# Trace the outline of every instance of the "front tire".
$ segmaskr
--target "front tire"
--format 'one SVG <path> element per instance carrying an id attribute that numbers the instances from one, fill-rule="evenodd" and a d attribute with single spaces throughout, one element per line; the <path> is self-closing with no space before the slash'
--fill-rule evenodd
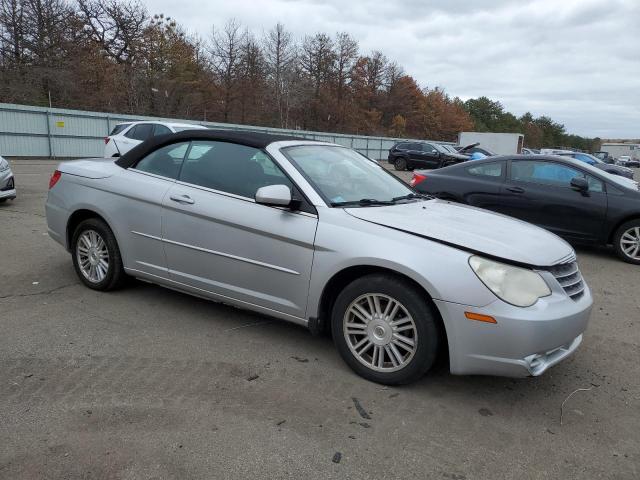
<path id="1" fill-rule="evenodd" d="M 407 160 L 403 157 L 399 157 L 394 160 L 394 169 L 397 171 L 403 171 L 407 169 Z"/>
<path id="2" fill-rule="evenodd" d="M 91 218 L 81 222 L 76 228 L 72 238 L 72 256 L 74 267 L 79 278 L 86 286 L 94 290 L 105 291 L 113 290 L 121 286 L 126 278 L 118 245 L 114 234 L 105 222 L 96 218 Z"/>
<path id="3" fill-rule="evenodd" d="M 347 286 L 336 299 L 332 314 L 332 332 L 335 344 L 341 356 L 350 367 L 362 377 L 375 382 L 388 385 L 406 384 L 418 380 L 430 369 L 436 358 L 440 341 L 440 327 L 435 313 L 425 297 L 425 293 L 407 280 L 388 274 L 372 274 L 357 279 Z"/>
<path id="4" fill-rule="evenodd" d="M 640 219 L 636 219 L 627 222 L 620 226 L 614 235 L 614 247 L 619 258 L 628 263 L 636 264 L 640 264 Z"/>

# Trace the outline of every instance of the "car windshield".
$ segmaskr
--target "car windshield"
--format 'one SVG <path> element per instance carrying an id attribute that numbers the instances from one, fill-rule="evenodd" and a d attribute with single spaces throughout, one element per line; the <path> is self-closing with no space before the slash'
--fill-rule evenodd
<path id="1" fill-rule="evenodd" d="M 446 153 L 451 153 L 446 147 L 445 145 L 442 145 L 434 143 L 433 144 L 429 144 L 431 145 L 435 148 L 442 153 L 448 154 Z M 457 153 L 456 151 L 455 153 Z"/>
<path id="2" fill-rule="evenodd" d="M 173 130 L 176 132 L 180 132 L 188 130 L 199 129 L 201 128 L 198 126 L 172 126 Z"/>
<path id="3" fill-rule="evenodd" d="M 626 178 L 619 175 L 611 174 L 595 167 L 587 163 L 581 162 L 572 158 L 571 162 L 578 162 L 581 168 L 593 174 L 596 178 L 600 177 L 604 177 L 607 181 L 613 183 L 617 186 L 633 190 L 639 190 L 638 184 L 639 183 L 631 179 Z"/>
<path id="4" fill-rule="evenodd" d="M 131 123 L 123 123 L 121 124 L 117 124 L 113 129 L 110 134 L 111 136 L 116 135 L 120 133 L 125 130 L 125 129 L 131 125 Z"/>
<path id="5" fill-rule="evenodd" d="M 592 165 L 605 163 L 603 161 L 596 157 L 592 155 L 584 153 L 583 153 L 576 155 L 576 158 Z"/>
<path id="6" fill-rule="evenodd" d="M 386 171 L 377 163 L 348 148 L 325 145 L 306 145 L 282 148 L 282 151 L 297 169 L 305 176 L 327 203 L 334 207 L 351 206 L 359 206 L 363 207 L 394 204 L 403 201 L 414 201 L 421 197 L 398 179 Z"/>
<path id="7" fill-rule="evenodd" d="M 447 151 L 445 152 L 457 154 L 458 152 L 453 146 L 449 145 L 441 145 L 441 147 Z"/>
<path id="8" fill-rule="evenodd" d="M 640 190 L 639 184 L 635 180 L 623 177 L 619 175 L 610 174 L 606 172 L 603 172 L 607 177 L 609 181 L 616 184 L 616 186 L 619 186 L 636 191 L 636 190 Z"/>

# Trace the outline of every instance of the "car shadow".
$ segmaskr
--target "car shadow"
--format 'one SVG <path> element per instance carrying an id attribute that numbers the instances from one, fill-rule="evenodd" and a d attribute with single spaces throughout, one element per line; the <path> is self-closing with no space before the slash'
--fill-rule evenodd
<path id="1" fill-rule="evenodd" d="M 194 297 L 188 294 L 163 288 L 159 286 L 135 281 L 128 290 L 151 298 L 158 296 L 158 289 L 163 289 L 163 301 L 182 314 L 170 316 L 176 321 L 202 323 L 217 322 L 223 333 L 233 332 L 241 335 L 245 332 L 252 337 L 256 335 L 264 336 L 264 341 L 279 343 L 283 352 L 296 351 L 307 356 L 317 357 L 323 364 L 323 372 L 313 371 L 313 376 L 319 373 L 333 377 L 345 377 L 356 387 L 377 389 L 376 384 L 357 375 L 343 362 L 334 346 L 330 334 L 314 336 L 303 326 L 258 313 L 202 298 Z M 520 401 L 526 397 L 529 403 L 549 396 L 549 390 L 555 386 L 554 382 L 558 376 L 569 376 L 571 368 L 566 366 L 571 361 L 552 367 L 553 374 L 547 372 L 541 377 L 512 378 L 488 376 L 459 376 L 450 374 L 446 348 L 443 350 L 431 370 L 421 379 L 411 384 L 388 388 L 412 395 L 426 395 L 445 398 L 450 397 L 459 399 L 468 395 L 470 400 L 479 395 L 485 400 L 490 399 L 497 404 Z"/>

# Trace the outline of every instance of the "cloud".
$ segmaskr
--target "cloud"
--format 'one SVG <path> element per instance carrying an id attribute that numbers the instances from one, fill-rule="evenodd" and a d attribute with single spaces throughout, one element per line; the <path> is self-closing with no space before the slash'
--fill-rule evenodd
<path id="1" fill-rule="evenodd" d="M 171 15 L 188 30 L 207 38 L 213 25 L 220 26 L 230 18 L 235 18 L 259 36 L 280 21 L 299 39 L 317 32 L 333 33 L 345 30 L 359 41 L 362 53 L 380 49 L 389 59 L 396 61 L 423 86 L 441 86 L 452 95 L 467 98 L 485 95 L 502 102 L 506 109 L 518 115 L 530 110 L 535 115 L 548 115 L 564 125 L 569 132 L 590 136 L 639 138 L 640 134 L 640 2 L 636 0 L 436 0 L 402 0 L 381 2 L 361 0 L 251 0 L 219 1 L 181 0 L 179 8 L 168 0 L 147 1 L 149 11 Z"/>

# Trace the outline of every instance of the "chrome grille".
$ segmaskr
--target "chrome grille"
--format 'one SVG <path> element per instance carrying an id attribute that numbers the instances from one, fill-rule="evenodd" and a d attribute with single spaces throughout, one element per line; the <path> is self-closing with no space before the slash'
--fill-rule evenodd
<path id="1" fill-rule="evenodd" d="M 574 300 L 581 298 L 584 294 L 585 285 L 576 261 L 572 262 L 566 263 L 550 267 L 549 270 L 567 294 L 570 297 Z"/>

